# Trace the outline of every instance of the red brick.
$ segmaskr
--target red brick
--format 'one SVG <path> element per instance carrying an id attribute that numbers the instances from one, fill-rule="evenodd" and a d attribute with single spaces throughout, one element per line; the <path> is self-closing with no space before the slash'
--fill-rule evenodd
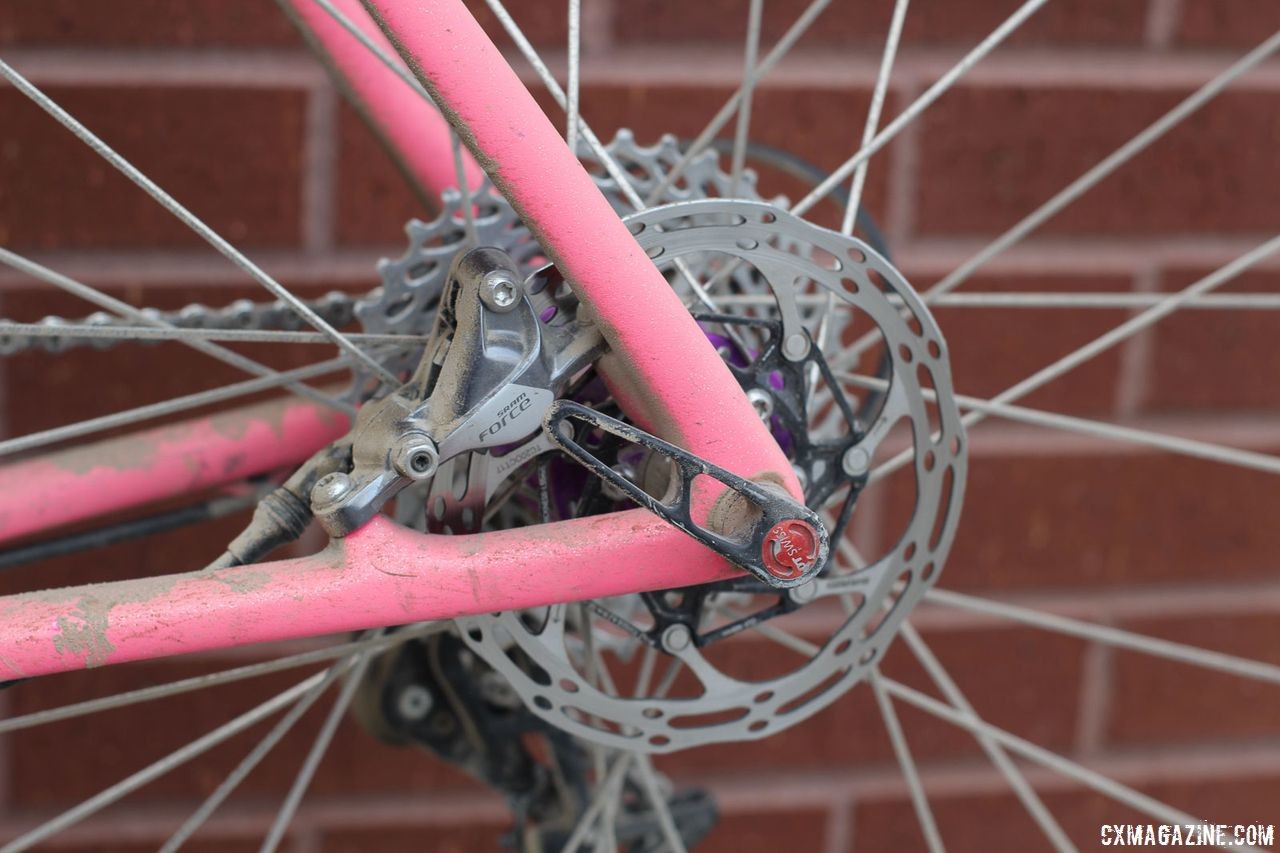
<path id="1" fill-rule="evenodd" d="M 1280 8 L 1267 0 L 1185 0 L 1181 5 L 1182 12 L 1177 36 L 1179 43 L 1197 46 L 1232 46 L 1251 47 L 1260 42 L 1269 34 L 1280 28 Z"/>
<path id="2" fill-rule="evenodd" d="M 109 7 L 82 0 L 57 0 L 40 4 L 13 4 L 0 9 L 0 45 L 125 47 L 186 46 L 278 47 L 301 44 L 291 23 L 275 4 L 248 0 L 181 0 L 172 3 L 159 0 L 134 0 Z M 565 4 L 540 0 L 521 4 L 514 14 L 518 24 L 534 44 L 563 43 L 567 35 Z M 492 36 L 499 38 L 502 29 L 483 2 L 472 0 L 467 4 Z"/>
<path id="3" fill-rule="evenodd" d="M 300 92 L 247 89 L 90 89 L 51 87 L 47 93 L 223 236 L 243 247 L 295 245 L 299 235 L 304 97 Z M 0 241 L 9 247 L 66 248 L 111 247 L 165 248 L 203 245 L 198 237 L 15 90 L 0 91 L 0 113 L 6 117 L 5 136 L 0 152 Z"/>
<path id="4" fill-rule="evenodd" d="M 424 853 L 466 853 L 470 851 L 499 849 L 498 840 L 508 829 L 504 826 L 439 826 L 406 828 L 390 827 L 332 830 L 324 835 L 320 849 L 327 853 L 368 853 L 372 851 L 420 851 Z"/>
<path id="5" fill-rule="evenodd" d="M 775 853 L 780 850 L 813 851 L 822 850 L 825 842 L 827 814 L 814 808 L 789 812 L 757 811 L 749 813 L 730 812 L 721 814 L 719 822 L 709 835 L 695 847 L 698 853 Z"/>
<path id="6" fill-rule="evenodd" d="M 745 37 L 747 6 L 746 0 L 721 0 L 692 4 L 669 0 L 641 4 L 621 3 L 615 10 L 615 38 L 622 43 L 723 41 L 740 44 Z M 1071 0 L 1040 11 L 1010 39 L 1011 43 L 1032 44 L 1063 42 L 1077 44 L 1134 44 L 1142 35 L 1145 8 L 1139 3 L 1113 4 L 1089 0 Z M 919 0 L 910 7 L 905 23 L 904 44 L 975 43 L 1006 19 L 1020 4 L 1011 0 L 985 0 L 960 6 L 940 0 Z M 859 42 L 880 45 L 887 31 L 893 3 L 884 2 L 853 7 L 833 3 L 810 28 L 802 44 Z M 762 41 L 768 45 L 781 36 L 809 5 L 809 0 L 782 0 L 765 4 L 762 22 Z"/>
<path id="7" fill-rule="evenodd" d="M 38 350 L 6 359 L 8 391 L 14 400 L 40 400 L 40 405 L 14 405 L 6 414 L 6 428 L 12 436 L 25 434 L 250 379 L 251 375 L 176 342 L 121 343 L 104 352 L 83 346 L 57 355 Z M 172 310 L 194 302 L 218 309 L 242 298 L 263 302 L 273 301 L 271 294 L 253 283 L 232 287 L 201 287 L 105 288 L 110 294 L 136 305 Z M 49 314 L 77 320 L 99 309 L 50 286 L 8 291 L 0 299 L 6 319 L 35 322 Z M 289 369 L 333 357 L 333 347 L 311 344 L 232 344 L 227 347 L 276 369 Z M 316 297 L 334 288 L 290 282 L 289 287 L 304 298 Z M 280 392 L 270 392 L 223 404 L 232 406 Z M 194 412 L 185 412 L 168 420 L 192 417 Z M 353 285 L 352 290 L 362 290 L 368 285 Z"/>
<path id="8" fill-rule="evenodd" d="M 52 0 L 37 4 L 14 3 L 0 8 L 0 45 L 43 46 L 109 46 L 132 47 L 172 46 L 270 46 L 291 45 L 297 42 L 293 29 L 275 5 L 254 0 L 132 0 L 108 5 L 80 0 Z"/>
<path id="9" fill-rule="evenodd" d="M 954 386 L 962 394 L 989 399 L 1125 321 L 1127 313 L 1119 310 L 1084 309 L 1078 310 L 1005 308 L 938 307 L 933 312 L 948 342 Z M 1099 412 L 1113 409 L 1123 347 L 1114 347 L 1019 401 L 1024 405 L 1063 412 Z M 1130 281 L 1122 277 L 1020 276 L 1012 277 L 978 277 L 966 283 L 959 293 L 1111 292 L 1128 290 Z M 920 290 L 928 290 L 929 282 L 919 283 Z"/>
<path id="10" fill-rule="evenodd" d="M 917 226 L 923 234 L 995 234 L 1011 226 L 1172 107 L 1186 92 L 1127 91 L 1122 89 L 962 88 L 951 91 L 924 115 Z M 1274 225 L 1277 208 L 1270 188 L 1280 181 L 1280 168 L 1269 153 L 1279 96 L 1272 92 L 1225 92 L 1040 228 L 1041 235 L 1133 236 L 1172 233 L 1265 232 Z"/>
<path id="11" fill-rule="evenodd" d="M 1185 743 L 1205 739 L 1217 744 L 1233 739 L 1274 736 L 1277 729 L 1277 708 L 1280 704 L 1280 686 L 1128 651 L 1116 651 L 1111 674 L 1111 712 L 1106 737 L 1116 745 Z M 1261 614 L 1137 621 L 1121 626 L 1132 631 L 1249 659 L 1280 664 L 1280 624 L 1273 614 Z"/>
<path id="12" fill-rule="evenodd" d="M 345 244 L 378 245 L 398 248 L 405 244 L 404 223 L 412 218 L 431 220 L 439 201 L 433 198 L 430 208 L 411 189 L 412 184 L 394 162 L 377 137 L 364 122 L 356 111 L 344 104 L 339 113 L 338 128 L 338 160 L 336 190 L 336 234 L 338 241 Z"/>
<path id="13" fill-rule="evenodd" d="M 930 804 L 946 850 L 985 852 L 993 849 L 1024 850 L 1050 849 L 1043 835 L 1012 794 L 974 794 L 930 797 Z M 1237 779 L 1189 779 L 1136 786 L 1146 794 L 1209 822 L 1273 824 L 1275 799 L 1280 793 L 1280 777 Z M 1042 801 L 1081 850 L 1107 849 L 1099 846 L 1100 830 L 1103 824 L 1135 823 L 1144 825 L 1159 821 L 1090 791 L 1072 790 L 1042 793 Z M 926 851 L 912 806 L 905 800 L 871 800 L 858 804 L 853 821 L 854 852 L 885 850 Z"/>
<path id="14" fill-rule="evenodd" d="M 924 639 L 979 713 L 998 726 L 1007 727 L 1036 742 L 1057 749 L 1067 748 L 1075 736 L 1075 703 L 1061 700 L 1075 692 L 1079 679 L 1082 644 L 1074 640 L 1017 629 L 958 632 L 926 632 Z M 894 761 L 879 712 L 868 686 L 861 683 L 819 714 L 781 733 L 759 741 L 703 747 L 660 758 L 657 763 L 677 775 L 690 774 L 718 776 L 765 767 L 781 770 L 836 770 Z M 926 761 L 981 755 L 970 735 L 909 706 L 899 704 L 896 709 L 915 755 Z M 884 672 L 888 676 L 935 695 L 935 689 L 904 644 L 895 641 L 885 658 Z M 790 651 L 746 639 L 737 643 L 735 658 L 751 661 L 758 678 L 778 670 L 764 663 L 778 659 L 793 669 L 798 659 Z"/>
<path id="15" fill-rule="evenodd" d="M 1280 353 L 1274 344 L 1280 335 L 1280 312 L 1270 310 L 1182 310 L 1160 321 L 1153 330 L 1155 344 L 1146 399 L 1147 408 L 1160 412 L 1194 410 L 1218 413 L 1225 409 L 1273 409 L 1280 404 L 1280 387 L 1260 378 L 1275 375 L 1280 368 Z M 1214 291 L 1218 293 L 1276 293 L 1280 285 L 1280 275 L 1273 273 L 1248 273 Z M 1163 290 L 1170 292 L 1180 290 L 1212 271 L 1207 269 L 1190 272 L 1178 271 L 1166 275 Z"/>
<path id="16" fill-rule="evenodd" d="M 261 838 L 217 838 L 203 839 L 196 837 L 184 843 L 182 849 L 191 853 L 253 853 L 261 848 Z M 163 840 L 158 837 L 154 844 L 138 843 L 126 843 L 113 840 L 109 842 L 109 847 L 103 847 L 104 841 L 100 840 L 92 843 L 67 843 L 59 840 L 56 849 L 61 853 L 152 853 Z M 280 849 L 290 850 L 291 836 L 287 833 Z"/>
<path id="17" fill-rule="evenodd" d="M 771 118 L 753 123 L 752 140 L 780 148 L 824 169 L 834 169 L 848 157 L 860 136 L 869 98 L 866 92 L 830 88 L 816 89 L 765 87 L 756 92 L 756 115 Z M 405 219 L 424 216 L 423 206 L 407 188 L 403 177 L 356 115 L 348 110 L 341 122 L 341 156 L 339 186 L 339 240 L 345 243 L 399 246 Z M 699 133 L 733 91 L 723 87 L 640 85 L 583 87 L 582 114 L 606 145 L 620 127 L 633 129 L 638 144 L 651 145 L 668 132 L 688 141 Z M 882 215 L 887 185 L 888 163 L 894 155 L 892 148 L 875 161 L 864 197 L 865 206 L 876 215 Z M 759 191 L 766 199 L 784 193 L 794 202 L 813 186 L 762 167 Z M 545 112 L 559 125 L 564 114 L 536 84 L 532 88 Z M 839 225 L 839 211 L 822 205 L 809 217 L 828 225 Z M 727 173 L 729 166 L 726 156 L 720 166 Z M 721 136 L 732 135 L 729 127 Z"/>
<path id="18" fill-rule="evenodd" d="M 86 797 L 183 745 L 307 676 L 315 667 L 275 674 L 27 730 L 10 739 L 11 783 L 16 801 L 26 808 L 57 805 Z M 342 725 L 309 792 L 314 795 L 393 793 L 447 789 L 457 793 L 481 790 L 464 773 L 418 749 L 383 746 L 348 718 Z M 227 664 L 175 660 L 70 673 L 31 681 L 9 691 L 14 714 L 227 668 Z M 235 737 L 132 795 L 134 804 L 206 797 L 266 732 L 278 716 Z M 277 797 L 291 784 L 335 695 L 331 689 L 242 784 L 232 799 Z"/>
<path id="19" fill-rule="evenodd" d="M 942 582 L 945 586 L 963 589 L 1025 589 L 1201 581 L 1210 576 L 1221 582 L 1271 578 L 1273 572 L 1270 557 L 1280 545 L 1280 529 L 1270 521 L 1277 511 L 1275 486 L 1269 475 L 1202 460 L 1161 454 L 1121 455 L 997 455 L 988 452 L 971 460 L 963 518 Z"/>
<path id="20" fill-rule="evenodd" d="M 508 10 L 526 38 L 536 45 L 563 49 L 567 42 L 567 4 L 558 0 L 526 0 L 517 4 L 508 5 Z M 466 4 L 471 12 L 498 46 L 504 50 L 514 49 L 514 44 L 506 37 L 506 32 L 483 0 L 466 0 Z M 584 35 L 584 49 L 589 46 Z"/>

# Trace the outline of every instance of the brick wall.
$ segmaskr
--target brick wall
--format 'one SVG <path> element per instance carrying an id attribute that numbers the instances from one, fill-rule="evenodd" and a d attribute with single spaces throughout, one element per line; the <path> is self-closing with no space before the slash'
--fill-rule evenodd
<path id="1" fill-rule="evenodd" d="M 284 282 L 302 292 L 370 286 L 375 258 L 399 252 L 403 220 L 422 214 L 379 148 L 266 0 L 1 1 L 0 53 Z M 975 429 L 965 518 L 942 585 L 1004 596 L 1074 616 L 1280 663 L 1276 481 L 1262 474 L 994 421 Z M 1055 0 L 872 163 L 867 197 L 909 279 L 926 286 L 1280 26 L 1280 8 L 1267 0 Z M 1193 814 L 1217 821 L 1278 821 L 1280 797 L 1280 691 L 990 620 L 925 607 L 916 624 L 978 710 L 996 724 L 1096 767 Z M 1280 65 L 1273 61 L 1239 83 L 964 286 L 967 291 L 1164 292 L 1179 288 L 1269 236 L 1280 222 Z M 0 242 L 141 304 L 221 303 L 257 293 L 236 272 L 12 90 L 0 89 Z M 726 811 L 710 850 L 922 850 L 923 843 L 869 692 L 859 688 L 803 727 L 753 745 L 705 749 L 660 760 L 677 779 L 710 784 Z M 1028 398 L 1028 404 L 1276 452 L 1280 315 L 1202 311 L 1181 313 Z M 738 73 L 744 0 L 586 0 L 583 113 L 602 137 L 628 125 L 646 142 L 661 132 L 695 134 L 731 89 Z M 505 818 L 500 803 L 456 772 L 413 753 L 386 748 L 344 726 L 288 839 L 289 850 L 486 849 Z M 85 797 L 290 682 L 284 675 L 0 740 L 0 836 Z M 761 86 L 752 135 L 832 168 L 859 138 L 891 2 L 837 0 L 790 60 Z M 228 382 L 234 376 L 183 349 L 167 346 L 11 360 L 3 365 L 3 430 L 12 435 Z M 1036 849 L 1042 839 L 969 737 L 904 707 L 900 713 L 950 850 Z M 1124 319 L 1126 312 L 949 308 L 936 312 L 952 346 L 958 390 L 990 396 Z M 216 784 L 253 741 L 247 734 L 64 835 L 59 850 L 150 849 Z M 1017 5 L 1009 0 L 914 0 L 886 115 L 897 112 Z M 5 591 L 195 566 L 217 552 L 240 518 L 8 574 Z M 196 850 L 253 849 L 320 721 L 312 713 L 209 824 Z M 0 694 L 9 714 L 218 667 L 255 651 L 52 678 Z M 1045 772 L 1028 775 L 1081 846 L 1092 847 L 1099 823 L 1132 820 L 1131 813 Z M 17 320 L 83 312 L 76 304 L 0 270 L 0 314 Z M 562 57 L 562 2 L 528 0 L 514 12 L 553 61 Z M 1223 292 L 1273 292 L 1280 288 L 1280 262 L 1266 262 Z M 804 7 L 804 0 L 766 0 L 765 39 L 774 39 Z M 904 648 L 891 649 L 886 672 L 923 689 L 926 679 Z M 301 363 L 316 351 L 254 350 L 277 365 Z M 896 497 L 888 492 L 866 514 L 891 516 Z M 760 658 L 787 653 L 762 643 Z"/>

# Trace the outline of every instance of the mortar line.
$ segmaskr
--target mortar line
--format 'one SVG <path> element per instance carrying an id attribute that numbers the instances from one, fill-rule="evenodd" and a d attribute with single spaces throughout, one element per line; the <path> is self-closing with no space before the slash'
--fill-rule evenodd
<path id="1" fill-rule="evenodd" d="M 1144 30 L 1144 42 L 1148 47 L 1160 50 L 1165 50 L 1171 47 L 1177 35 L 1182 15 L 1182 0 L 1149 0 L 1147 15 Z"/>
<path id="2" fill-rule="evenodd" d="M 302 240 L 304 252 L 309 255 L 319 255 L 332 250 L 334 246 L 336 203 L 335 171 L 337 166 L 337 120 L 338 98 L 334 87 L 326 81 L 310 88 L 307 98 L 303 151 L 302 186 Z"/>

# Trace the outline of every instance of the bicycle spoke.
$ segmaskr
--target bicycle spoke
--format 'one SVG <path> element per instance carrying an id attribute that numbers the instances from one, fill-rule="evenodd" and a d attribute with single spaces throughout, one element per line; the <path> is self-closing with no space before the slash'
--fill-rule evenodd
<path id="1" fill-rule="evenodd" d="M 896 0 L 889 30 L 861 142 L 862 148 L 868 146 L 875 137 L 905 19 L 909 0 Z M 855 167 L 841 229 L 843 234 L 852 235 L 869 164 L 869 158 Z"/>
<path id="2" fill-rule="evenodd" d="M 357 662 L 347 676 L 345 682 L 292 785 L 285 800 L 260 849 L 264 853 L 272 853 L 276 850 L 300 803 L 343 718 L 372 659 L 372 655 L 367 651 L 359 654 Z M 381 629 L 375 636 L 381 636 Z"/>
<path id="3" fill-rule="evenodd" d="M 729 197 L 737 198 L 744 166 L 756 81 L 755 68 L 759 43 L 763 0 L 750 0 L 749 6 L 746 42 L 744 50 L 744 61 L 743 80 L 740 88 L 742 93 L 737 112 L 737 120 L 731 159 L 731 179 Z"/>
<path id="4" fill-rule="evenodd" d="M 1164 300 L 1168 295 L 1159 293 L 1073 293 L 1051 292 L 1019 293 L 979 292 L 952 293 L 941 294 L 930 303 L 935 307 L 960 308 L 1042 309 L 1047 308 L 1095 309 L 1109 310 L 1150 307 Z M 1185 302 L 1181 310 L 1280 310 L 1280 294 L 1262 293 L 1230 293 L 1198 296 Z M 723 306 L 775 306 L 777 300 L 771 295 L 757 294 L 727 294 L 716 297 Z M 798 306 L 817 306 L 825 303 L 827 296 L 815 294 L 798 294 L 795 299 Z M 900 306 L 904 303 L 897 296 L 888 296 L 889 302 Z"/>
<path id="5" fill-rule="evenodd" d="M 645 200 L 646 207 L 655 204 L 662 195 L 684 172 L 690 162 L 708 146 L 737 110 L 744 95 L 744 89 L 741 85 L 726 101 L 712 119 L 689 145 L 668 173 L 658 182 Z M 816 19 L 830 4 L 831 0 L 813 0 L 763 59 L 744 80 L 744 87 L 748 79 L 754 85 L 782 59 Z"/>
<path id="6" fill-rule="evenodd" d="M 1033 391 L 1091 358 L 1153 324 L 1178 309 L 1186 301 L 1223 284 L 1264 258 L 1280 249 L 1280 236 L 1276 236 L 1178 292 L 1170 295 L 1160 302 L 1056 361 L 992 398 L 989 403 L 999 405 L 1009 403 Z M 913 450 L 907 449 L 872 472 L 872 478 L 883 477 L 904 465 L 912 458 Z M 985 419 L 988 415 L 983 411 L 972 410 L 961 418 L 962 425 L 968 427 Z"/>
<path id="7" fill-rule="evenodd" d="M 463 200 L 461 206 L 463 211 L 468 245 L 475 248 L 479 242 L 476 229 L 474 206 L 471 202 L 472 193 L 468 183 L 461 142 L 457 132 L 450 130 L 452 152 L 456 179 L 458 184 L 458 189 Z"/>
<path id="8" fill-rule="evenodd" d="M 286 303 L 302 318 L 356 360 L 389 383 L 398 384 L 397 378 L 323 319 L 301 300 L 254 263 L 103 141 L 5 62 L 0 61 L 0 75 L 176 217 L 225 257 L 282 301 Z"/>
<path id="9" fill-rule="evenodd" d="M 807 658 L 812 657 L 820 651 L 820 646 L 812 642 L 796 636 L 765 622 L 762 622 L 754 626 L 754 630 L 762 636 Z"/>
<path id="10" fill-rule="evenodd" d="M 1280 31 L 1264 42 L 1181 102 L 1015 225 L 923 294 L 926 302 L 959 286 L 988 261 L 1020 240 L 1167 133 L 1236 80 L 1280 48 Z"/>
<path id="11" fill-rule="evenodd" d="M 605 777 L 598 786 L 592 801 L 580 816 L 563 849 L 565 853 L 575 853 L 586 839 L 600 813 L 624 782 L 625 775 L 636 754 L 629 752 L 617 753 Z"/>
<path id="12" fill-rule="evenodd" d="M 350 359 L 344 355 L 333 359 L 258 379 L 249 380 L 206 391 L 178 397 L 159 403 L 146 405 L 125 411 L 39 432 L 0 442 L 0 456 L 9 455 L 106 430 L 213 404 L 327 374 L 350 365 Z"/>
<path id="13" fill-rule="evenodd" d="M 660 789 L 649 756 L 637 753 L 634 763 L 647 797 L 653 807 L 663 834 L 672 853 L 686 853 L 686 848 L 672 816 L 667 802 Z"/>
<path id="14" fill-rule="evenodd" d="M 1193 646 L 1159 639 L 1111 627 L 1091 623 L 1006 603 L 933 587 L 925 593 L 925 599 L 934 603 L 1008 619 L 1056 633 L 1072 636 L 1173 661 L 1272 684 L 1280 684 L 1280 666 L 1203 649 Z"/>
<path id="15" fill-rule="evenodd" d="M 569 0 L 567 29 L 568 41 L 567 57 L 568 61 L 566 117 L 566 140 L 571 150 L 576 153 L 579 134 L 578 125 L 580 117 L 579 99 L 580 87 L 581 11 L 581 0 Z"/>
<path id="16" fill-rule="evenodd" d="M 160 853 L 175 853 L 199 828 L 314 704 L 334 681 L 354 663 L 354 656 L 332 666 L 324 673 L 323 679 L 304 695 L 255 746 L 200 806 L 161 847 Z"/>
<path id="17" fill-rule="evenodd" d="M 895 0 L 894 9 L 871 101 L 860 144 L 864 148 L 873 140 L 876 133 L 907 11 L 909 0 Z M 847 236 L 853 233 L 869 163 L 869 159 L 858 165 L 854 172 L 841 226 L 841 232 Z M 835 306 L 835 293 L 827 292 L 818 331 L 819 348 L 825 353 L 831 349 L 833 342 L 831 338 L 834 326 L 831 321 Z"/>
<path id="18" fill-rule="evenodd" d="M 1029 0 L 1025 3 L 900 114 L 867 145 L 858 151 L 795 205 L 789 211 L 796 215 L 802 215 L 852 174 L 855 169 L 882 148 L 944 93 L 1042 6 L 1048 0 Z"/>
<path id="19" fill-rule="evenodd" d="M 953 398 L 960 408 L 1018 422 L 1150 447 L 1181 455 L 1213 461 L 1268 473 L 1280 474 L 1280 456 L 1227 447 L 1207 442 L 1100 421 L 1055 413 L 956 394 Z M 887 380 L 858 374 L 836 373 L 837 378 L 867 389 L 881 390 L 890 386 Z M 930 389 L 921 389 L 927 401 L 936 401 L 936 392 Z"/>
<path id="20" fill-rule="evenodd" d="M 488 6 L 538 75 L 547 90 L 561 108 L 568 109 L 567 96 L 537 52 L 533 47 L 500 0 L 485 0 Z M 621 167 L 584 120 L 578 115 L 577 126 L 582 139 L 586 142 L 629 203 L 638 211 L 646 209 L 648 205 L 639 196 L 632 183 L 631 176 Z M 719 314 L 720 308 L 683 259 L 677 258 L 672 264 L 684 278 L 698 299 L 711 311 Z M 736 329 L 729 325 L 724 331 L 726 335 L 741 346 L 745 345 Z"/>
<path id="21" fill-rule="evenodd" d="M 892 746 L 907 786 L 922 834 L 931 853 L 941 853 L 945 849 L 937 828 L 914 761 L 898 718 L 877 668 L 872 668 L 869 673 L 869 680 Z"/>
<path id="22" fill-rule="evenodd" d="M 1199 89 L 1035 210 L 924 293 L 922 297 L 926 303 L 931 303 L 938 297 L 958 287 L 989 260 L 1012 246 L 1164 135 L 1218 94 L 1234 81 L 1280 48 L 1280 31 Z M 839 367 L 852 362 L 873 343 L 873 337 L 864 335 L 852 345 L 834 366 Z"/>
<path id="23" fill-rule="evenodd" d="M 1037 824 L 1055 850 L 1065 853 L 1072 853 L 1077 849 L 1010 758 L 988 734 L 974 731 L 973 735 L 992 763 L 1001 773 L 1028 813 Z M 905 621 L 900 632 L 908 647 L 950 704 L 969 719 L 979 719 L 975 710 L 911 624 Z"/>
<path id="24" fill-rule="evenodd" d="M 253 360 L 214 344 L 183 334 L 186 331 L 89 286 L 0 247 L 0 262 L 35 278 L 55 286 L 118 315 L 152 327 L 173 332 L 178 340 L 196 350 L 246 372 L 263 377 L 279 377 L 279 373 Z M 290 391 L 353 415 L 354 407 L 308 386 L 287 382 Z"/>
<path id="25" fill-rule="evenodd" d="M 324 675 L 317 673 L 179 749 L 165 756 L 85 801 L 42 824 L 0 848 L 0 853 L 15 853 L 26 850 L 91 815 L 266 718 L 296 700 L 323 680 Z"/>
<path id="26" fill-rule="evenodd" d="M 176 681 L 1 720 L 0 733 L 25 729 L 108 710 L 163 698 L 334 659 L 362 651 L 375 654 L 406 641 L 444 630 L 449 623 L 431 622 L 404 627 L 389 637 L 349 642 L 335 646 Z"/>
<path id="27" fill-rule="evenodd" d="M 918 691 L 887 678 L 882 680 L 885 690 L 894 697 L 958 727 L 974 733 L 982 732 L 1010 751 L 1059 773 L 1101 793 L 1120 803 L 1147 814 L 1164 823 L 1181 825 L 1202 824 L 1202 821 L 1059 755 L 983 721 L 969 718 L 948 706 Z M 1257 853 L 1258 847 L 1231 847 Z"/>
<path id="28" fill-rule="evenodd" d="M 323 333 L 311 332 L 255 329 L 221 329 L 187 328 L 174 326 L 152 327 L 129 325 L 112 325 L 24 323 L 0 320 L 0 336 L 22 336 L 48 338 L 72 337 L 108 341 L 215 341 L 245 343 L 272 343 L 305 344 L 328 343 Z M 430 338 L 420 335 L 354 333 L 347 336 L 352 342 L 367 345 L 385 344 L 398 346 L 426 343 Z"/>

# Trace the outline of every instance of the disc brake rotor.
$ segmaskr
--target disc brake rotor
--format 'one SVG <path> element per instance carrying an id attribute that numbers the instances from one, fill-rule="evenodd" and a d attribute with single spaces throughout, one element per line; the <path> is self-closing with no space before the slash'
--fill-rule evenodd
<path id="1" fill-rule="evenodd" d="M 672 204 L 626 218 L 633 234 L 656 264 L 669 271 L 678 259 L 710 278 L 729 270 L 766 285 L 773 298 L 781 353 L 796 363 L 809 357 L 810 336 L 797 297 L 813 288 L 833 294 L 880 336 L 888 391 L 877 399 L 878 411 L 858 414 L 861 422 L 846 425 L 855 439 L 836 463 L 854 498 L 881 455 L 901 455 L 915 479 L 914 506 L 895 546 L 867 567 L 845 571 L 832 569 L 804 586 L 787 592 L 793 605 L 842 598 L 847 615 L 804 662 L 782 676 L 758 680 L 730 674 L 715 663 L 698 625 L 672 621 L 653 638 L 617 614 L 637 611 L 635 605 L 554 605 L 539 613 L 510 612 L 458 620 L 466 646 L 507 679 L 529 709 L 550 724 L 587 740 L 630 750 L 665 752 L 712 742 L 758 739 L 792 726 L 824 708 L 863 678 L 881 657 L 903 619 L 939 575 L 957 527 L 966 470 L 966 446 L 952 390 L 945 342 L 934 320 L 900 273 L 862 241 L 821 228 L 760 202 L 705 199 Z M 698 682 L 689 696 L 625 696 L 600 675 L 592 658 L 597 643 L 624 649 L 623 658 L 646 636 L 653 654 L 669 656 Z M 714 600 L 732 609 L 734 589 L 728 588 Z M 619 630 L 634 641 L 618 643 Z M 810 477 L 833 474 L 810 469 Z"/>

